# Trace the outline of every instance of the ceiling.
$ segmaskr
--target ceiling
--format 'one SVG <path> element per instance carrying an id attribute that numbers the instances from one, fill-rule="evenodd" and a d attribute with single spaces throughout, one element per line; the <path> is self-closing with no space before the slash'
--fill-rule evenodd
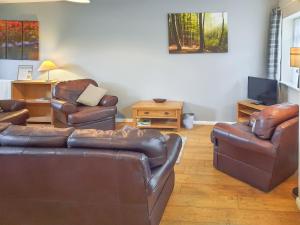
<path id="1" fill-rule="evenodd" d="M 0 4 L 3 3 L 25 3 L 40 2 L 51 2 L 66 1 L 78 3 L 90 3 L 90 0 L 0 0 Z"/>

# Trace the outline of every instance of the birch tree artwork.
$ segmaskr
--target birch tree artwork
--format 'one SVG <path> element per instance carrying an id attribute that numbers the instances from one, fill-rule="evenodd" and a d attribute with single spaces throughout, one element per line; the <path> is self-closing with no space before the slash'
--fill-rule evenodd
<path id="1" fill-rule="evenodd" d="M 228 18 L 227 13 L 184 13 L 168 14 L 169 40 L 169 52 L 172 54 L 202 53 L 224 53 L 228 52 Z"/>

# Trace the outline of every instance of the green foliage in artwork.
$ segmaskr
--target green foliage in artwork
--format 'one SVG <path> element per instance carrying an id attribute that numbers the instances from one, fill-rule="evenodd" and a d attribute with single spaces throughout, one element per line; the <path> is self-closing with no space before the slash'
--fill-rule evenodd
<path id="1" fill-rule="evenodd" d="M 169 21 L 169 49 L 170 53 L 179 53 L 218 52 L 228 52 L 228 34 L 227 13 L 183 13 L 181 14 L 169 14 L 168 23 Z"/>

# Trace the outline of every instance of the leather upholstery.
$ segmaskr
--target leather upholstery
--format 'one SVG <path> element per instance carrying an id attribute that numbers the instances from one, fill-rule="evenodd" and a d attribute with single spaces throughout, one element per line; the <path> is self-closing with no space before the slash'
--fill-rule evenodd
<path id="1" fill-rule="evenodd" d="M 10 125 L 11 127 L 11 123 L 0 123 L 0 132 L 2 132 L 8 128 Z"/>
<path id="2" fill-rule="evenodd" d="M 102 106 L 108 107 L 117 105 L 118 101 L 118 98 L 115 96 L 113 96 L 105 95 L 101 100 L 99 105 Z"/>
<path id="3" fill-rule="evenodd" d="M 114 117 L 117 112 L 116 109 L 117 108 L 113 106 L 111 107 L 106 107 L 96 106 L 92 107 L 84 106 L 80 106 L 82 107 L 77 107 L 78 112 L 77 113 L 73 113 L 68 115 L 68 124 L 71 126 L 73 124 L 87 123 L 88 122 L 100 120 L 105 120 L 105 118 L 112 117 Z"/>
<path id="4" fill-rule="evenodd" d="M 2 146 L 12 146 L 35 147 L 66 147 L 66 143 L 68 138 L 74 130 L 74 128 L 59 129 L 55 128 L 49 128 L 45 127 L 45 128 L 14 126 L 13 124 L 0 134 L 0 142 Z"/>
<path id="5" fill-rule="evenodd" d="M 214 144 L 214 167 L 257 188 L 266 192 L 271 190 L 290 176 L 297 170 L 298 166 L 298 111 L 295 105 L 285 105 L 277 105 L 269 107 L 255 115 L 259 124 L 260 131 L 263 138 L 252 132 L 251 123 L 240 123 L 232 125 L 220 123 L 215 126 L 212 133 L 212 141 Z M 270 139 L 264 139 L 272 133 Z M 275 131 L 271 131 L 274 127 Z"/>
<path id="6" fill-rule="evenodd" d="M 25 125 L 27 120 L 29 117 L 29 112 L 26 108 L 25 110 L 26 104 L 24 101 L 10 100 L 0 100 L 0 106 L 2 110 L 5 110 L 2 112 L 0 112 L 0 123 L 7 122 L 17 125 Z"/>
<path id="7" fill-rule="evenodd" d="M 53 108 L 54 126 L 57 127 L 72 127 L 84 129 L 95 129 L 108 130 L 115 129 L 115 116 L 117 112 L 116 104 L 118 103 L 118 98 L 115 96 L 111 96 L 107 95 L 103 97 L 99 103 L 99 106 L 91 107 L 80 105 L 76 101 L 81 94 L 86 88 L 90 84 L 97 86 L 99 85 L 94 80 L 88 79 L 82 79 L 80 80 L 75 80 L 62 82 L 57 84 L 53 91 L 53 99 L 51 103 Z"/>
<path id="8" fill-rule="evenodd" d="M 18 100 L 0 100 L 0 106 L 5 112 L 9 112 L 21 110 L 25 108 L 26 107 L 26 103 L 24 101 Z"/>
<path id="9" fill-rule="evenodd" d="M 96 81 L 89 79 L 82 79 L 78 80 L 74 80 L 62 82 L 58 83 L 53 90 L 53 98 L 63 100 L 72 104 L 77 105 L 77 100 L 82 93 L 88 86 L 90 84 L 91 84 L 98 87 L 98 85 Z"/>
<path id="10" fill-rule="evenodd" d="M 31 225 L 93 225 L 97 224 L 114 225 L 159 225 L 163 213 L 174 186 L 174 166 L 181 147 L 181 138 L 175 134 L 169 134 L 170 138 L 165 142 L 169 159 L 162 165 L 151 170 L 148 157 L 138 151 L 126 151 L 126 143 L 118 149 L 111 150 L 103 148 L 97 150 L 88 148 L 77 148 L 15 147 L 0 146 L 0 222 L 9 225 L 18 225 L 22 224 Z"/>
<path id="11" fill-rule="evenodd" d="M 75 113 L 78 112 L 77 107 L 77 106 L 71 103 L 61 100 L 56 99 L 52 99 L 51 102 L 52 106 L 54 110 L 61 111 L 67 114 Z"/>
<path id="12" fill-rule="evenodd" d="M 284 104 L 280 104 L 282 105 L 277 105 L 271 106 L 259 113 L 256 119 L 256 122 L 253 130 L 256 135 L 262 139 L 270 139 L 272 136 L 277 126 L 285 121 L 293 118 L 298 116 L 298 105 Z"/>
<path id="13" fill-rule="evenodd" d="M 68 146 L 72 148 L 84 148 L 99 149 L 103 148 L 110 149 L 119 149 L 121 148 L 128 151 L 137 151 L 144 154 L 148 157 L 151 169 L 152 168 L 163 165 L 167 159 L 167 148 L 165 142 L 165 137 L 161 135 L 159 131 L 155 130 L 142 130 L 126 127 L 124 129 L 117 131 L 113 131 L 91 130 L 78 130 L 73 133 L 68 140 Z"/>

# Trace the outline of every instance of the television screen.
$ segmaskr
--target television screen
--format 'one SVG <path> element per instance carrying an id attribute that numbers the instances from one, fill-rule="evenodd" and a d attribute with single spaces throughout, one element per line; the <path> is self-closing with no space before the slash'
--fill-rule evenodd
<path id="1" fill-rule="evenodd" d="M 249 99 L 257 101 L 259 104 L 270 105 L 276 104 L 278 100 L 278 81 L 274 80 L 267 79 L 254 77 L 249 77 L 248 80 L 248 97 Z"/>

